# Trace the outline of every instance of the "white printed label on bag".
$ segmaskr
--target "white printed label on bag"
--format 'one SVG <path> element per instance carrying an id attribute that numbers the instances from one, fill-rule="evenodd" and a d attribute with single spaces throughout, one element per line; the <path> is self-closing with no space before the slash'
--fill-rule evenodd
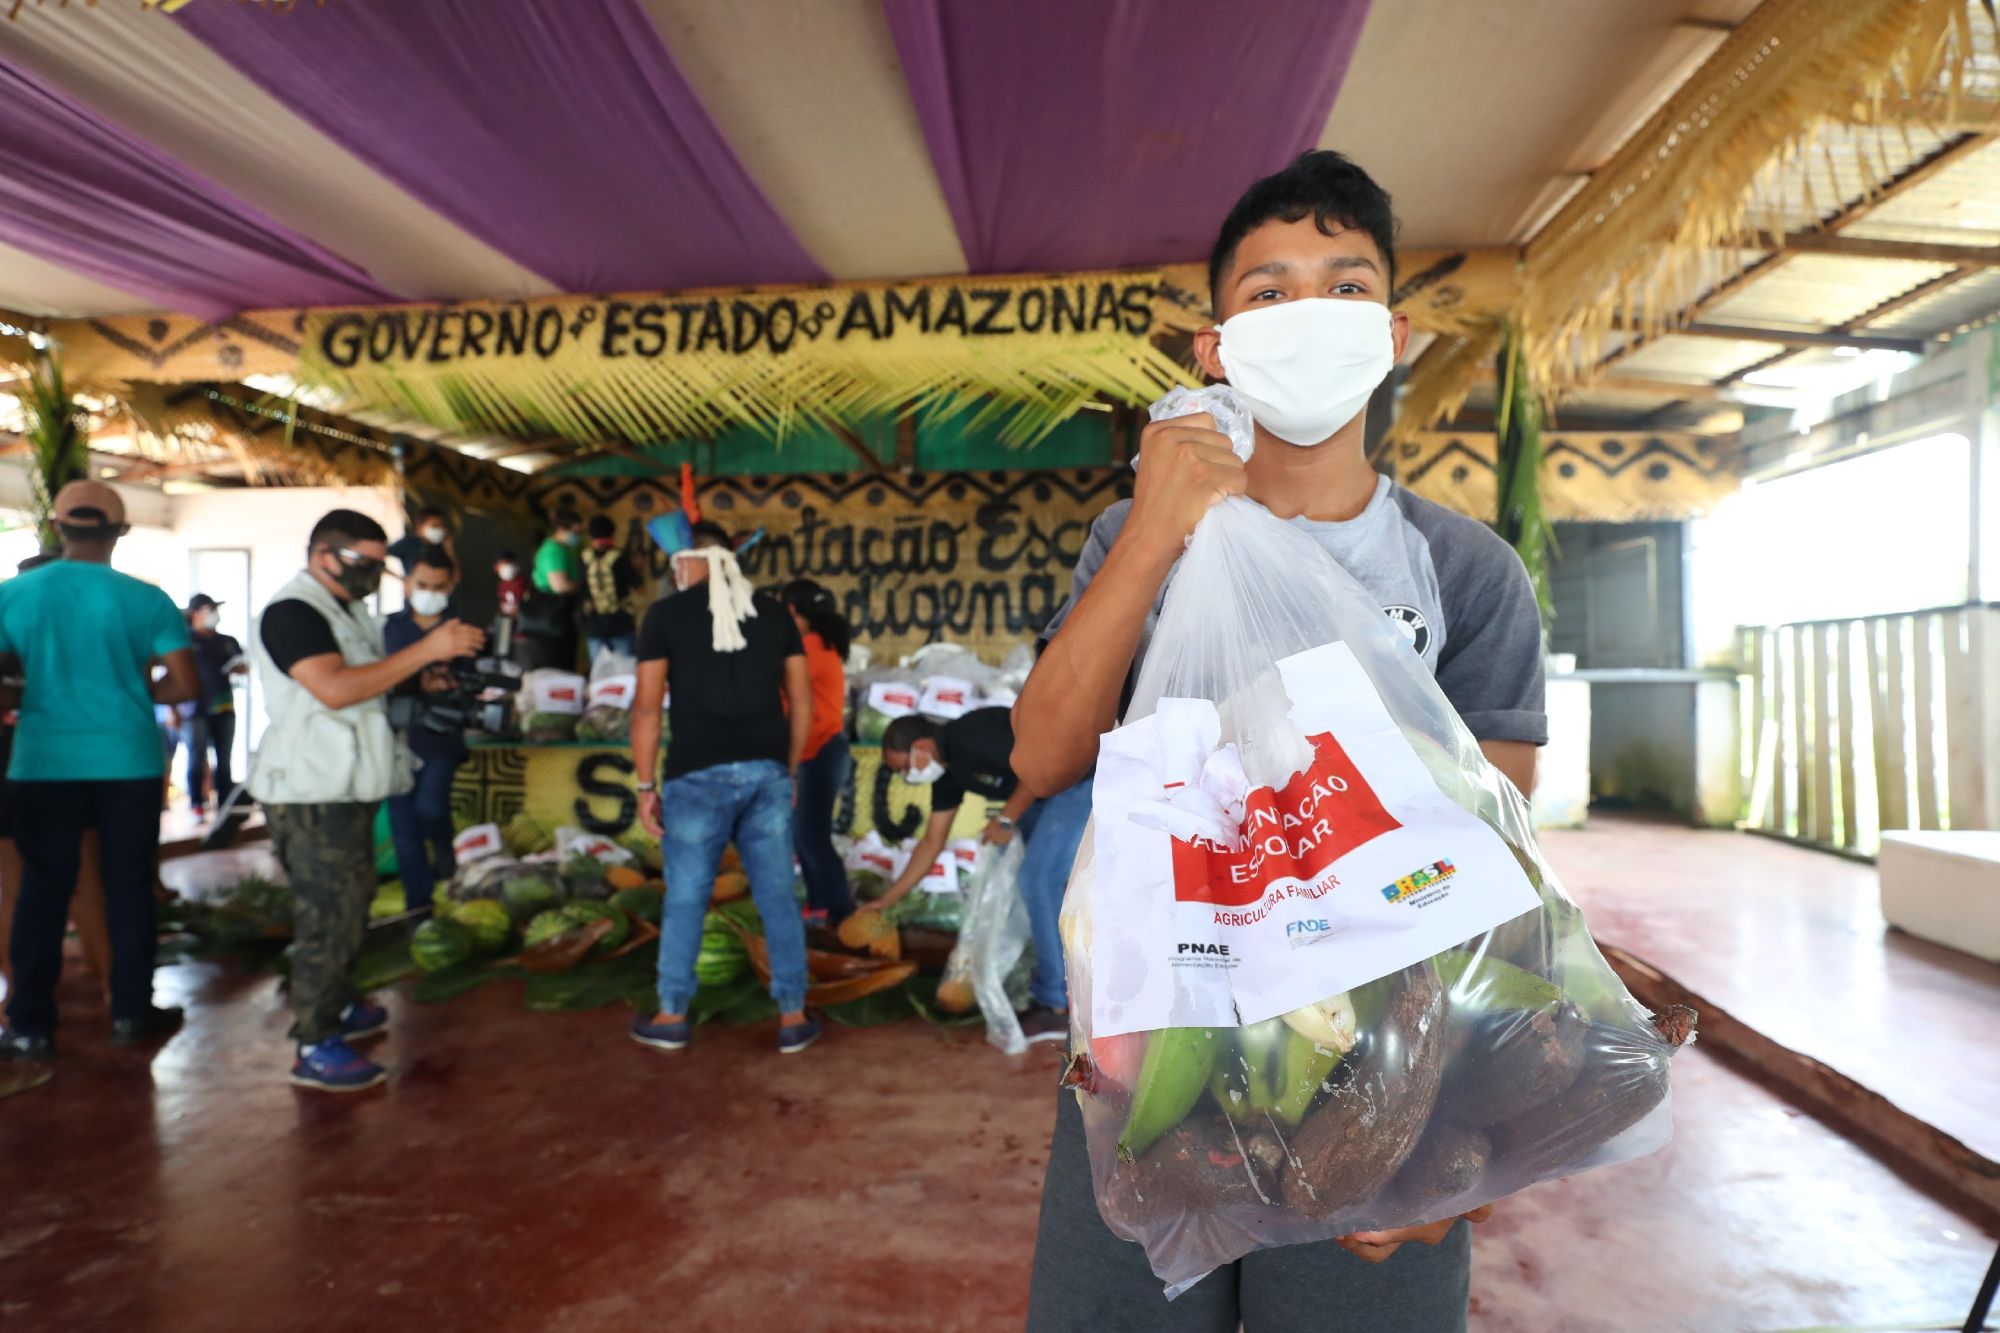
<path id="1" fill-rule="evenodd" d="M 609 707 L 629 710 L 636 690 L 636 676 L 627 674 L 606 677 L 591 682 L 588 687 L 587 700 L 589 707 Z"/>
<path id="2" fill-rule="evenodd" d="M 954 853 L 948 849 L 939 855 L 918 885 L 923 891 L 933 894 L 957 894 L 960 890 L 958 861 Z"/>
<path id="3" fill-rule="evenodd" d="M 906 682 L 875 682 L 870 687 L 867 698 L 868 706 L 880 713 L 893 719 L 914 714 L 917 710 L 921 695 L 918 688 Z"/>
<path id="4" fill-rule="evenodd" d="M 500 854 L 505 850 L 500 828 L 496 823 L 486 823 L 467 827 L 454 838 L 454 856 L 457 863 L 464 864 L 489 856 Z"/>
<path id="5" fill-rule="evenodd" d="M 1536 892 L 1500 835 L 1445 796 L 1393 719 L 1349 648 L 1333 642 L 1278 663 L 1303 766 L 1275 787 L 1246 780 L 1234 746 L 1221 743 L 1220 711 L 1207 700 L 1162 699 L 1155 713 L 1105 736 L 1093 787 L 1096 868 L 1091 905 L 1092 1032 L 1107 1036 L 1172 1026 L 1234 1026 L 1280 1015 L 1408 967 L 1541 906 Z"/>
<path id="6" fill-rule="evenodd" d="M 951 720 L 963 716 L 972 706 L 974 687 L 970 681 L 948 676 L 933 676 L 926 681 L 917 709 L 924 715 Z"/>
<path id="7" fill-rule="evenodd" d="M 582 676 L 568 673 L 551 672 L 533 677 L 529 683 L 531 712 L 558 714 L 579 714 L 583 711 L 586 682 Z"/>

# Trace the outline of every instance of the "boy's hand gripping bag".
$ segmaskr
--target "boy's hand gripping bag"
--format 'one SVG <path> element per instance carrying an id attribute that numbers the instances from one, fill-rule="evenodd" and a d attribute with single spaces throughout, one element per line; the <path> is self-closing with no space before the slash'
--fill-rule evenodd
<path id="1" fill-rule="evenodd" d="M 1115 1234 L 1140 1242 L 1170 1295 L 1251 1250 L 1439 1221 L 1544 1180 L 1655 1151 L 1671 1136 L 1667 1061 L 1694 1018 L 1683 1009 L 1656 1021 L 1610 970 L 1537 847 L 1525 801 L 1488 761 L 1411 646 L 1369 593 L 1308 535 L 1245 498 L 1218 503 L 1196 529 L 1172 580 L 1123 725 L 1102 739 L 1091 822 L 1063 908 L 1075 1054 L 1066 1078 L 1083 1105 L 1098 1207 Z"/>

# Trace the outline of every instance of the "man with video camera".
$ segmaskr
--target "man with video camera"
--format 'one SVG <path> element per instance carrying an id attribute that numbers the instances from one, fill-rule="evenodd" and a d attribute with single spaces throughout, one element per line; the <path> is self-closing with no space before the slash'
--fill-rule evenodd
<path id="1" fill-rule="evenodd" d="M 385 1070 L 354 1051 L 348 1042 L 386 1030 L 387 1013 L 354 993 L 350 980 L 374 891 L 373 820 L 377 803 L 412 789 L 414 761 L 409 745 L 392 727 L 387 695 L 427 667 L 476 654 L 486 638 L 482 629 L 449 621 L 398 652 L 386 653 L 381 625 L 366 603 L 379 587 L 388 551 L 385 530 L 366 515 L 342 509 L 324 515 L 310 534 L 306 566 L 265 609 L 257 632 L 256 665 L 271 720 L 252 761 L 249 790 L 265 808 L 275 849 L 287 872 L 296 908 L 291 991 L 298 1051 L 291 1082 L 330 1091 L 355 1091 L 383 1081 Z"/>

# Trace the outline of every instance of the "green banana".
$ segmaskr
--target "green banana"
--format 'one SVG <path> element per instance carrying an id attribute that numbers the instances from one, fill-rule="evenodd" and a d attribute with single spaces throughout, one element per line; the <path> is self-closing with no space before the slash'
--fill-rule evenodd
<path id="1" fill-rule="evenodd" d="M 1222 1043 L 1215 1030 L 1204 1028 L 1164 1028 L 1151 1033 L 1133 1092 L 1131 1107 L 1117 1143 L 1118 1154 L 1125 1160 L 1133 1160 L 1185 1117 L 1208 1087 Z"/>
<path id="2" fill-rule="evenodd" d="M 1555 1008 L 1563 1001 L 1562 991 L 1554 982 L 1499 959 L 1482 956 L 1468 950 L 1456 949 L 1437 954 L 1433 960 L 1454 1008 L 1470 1011 Z"/>
<path id="3" fill-rule="evenodd" d="M 1272 1019 L 1235 1029 L 1227 1041 L 1227 1049 L 1219 1054 L 1208 1085 L 1212 1096 L 1224 1112 L 1239 1123 L 1247 1123 L 1273 1110 L 1280 1093 L 1279 1068 L 1280 1044 L 1287 1032 L 1282 1019 Z"/>
<path id="4" fill-rule="evenodd" d="M 1287 1127 L 1295 1127 L 1300 1123 L 1323 1084 L 1341 1062 L 1343 1055 L 1336 1049 L 1317 1043 L 1294 1031 L 1288 1031 L 1282 1057 L 1277 1100 L 1271 1110 Z"/>

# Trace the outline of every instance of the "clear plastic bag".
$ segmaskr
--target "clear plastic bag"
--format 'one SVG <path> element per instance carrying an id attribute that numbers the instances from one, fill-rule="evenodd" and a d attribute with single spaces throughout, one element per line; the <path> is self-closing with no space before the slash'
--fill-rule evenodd
<path id="1" fill-rule="evenodd" d="M 1075 1055 L 1066 1079 L 1081 1099 L 1099 1208 L 1114 1233 L 1142 1243 L 1170 1295 L 1251 1250 L 1450 1218 L 1534 1183 L 1655 1151 L 1671 1137 L 1667 1059 L 1693 1020 L 1685 1010 L 1655 1020 L 1612 973 L 1536 845 L 1526 802 L 1487 760 L 1423 664 L 1368 592 L 1305 533 L 1246 499 L 1230 499 L 1205 516 L 1175 572 L 1125 721 L 1128 738 L 1193 707 L 1214 719 L 1207 760 L 1183 782 L 1155 782 L 1148 810 L 1111 801 L 1120 731 L 1107 736 L 1094 791 L 1093 827 L 1077 860 L 1063 912 Z M 1308 694 L 1325 687 L 1341 695 L 1323 706 L 1367 705 L 1384 723 L 1369 736 L 1338 735 L 1359 784 L 1317 776 L 1337 833 L 1389 759 L 1399 764 L 1405 802 L 1386 797 L 1386 826 L 1302 879 L 1282 879 L 1234 920 L 1183 893 L 1185 859 L 1257 844 L 1244 821 L 1303 789 L 1329 738 L 1303 735 Z M 1317 1000 L 1281 1013 L 1243 1014 L 1259 978 L 1212 970 L 1249 967 L 1241 947 L 1206 960 L 1204 973 L 1130 947 L 1133 866 L 1158 865 L 1160 881 L 1142 886 L 1185 941 L 1190 922 L 1213 909 L 1215 928 L 1271 929 L 1257 914 L 1329 940 L 1300 939 L 1264 967 L 1305 985 L 1329 977 Z M 1458 909 L 1506 880 L 1517 901 L 1541 904 L 1436 952 L 1394 957 L 1401 923 Z M 1129 999 L 1165 977 L 1189 988 L 1230 986 L 1245 1022 L 1132 1030 Z M 1444 849 L 1385 879 L 1347 873 L 1369 853 L 1418 846 Z M 1150 863 L 1129 854 L 1149 838 L 1174 845 Z M 1167 948 L 1216 950 L 1201 939 Z M 1337 658 L 1347 676 L 1320 669 Z"/>
<path id="2" fill-rule="evenodd" d="M 1023 856 L 1023 841 L 1016 837 L 1002 847 L 984 845 L 962 892 L 965 900 L 959 942 L 946 964 L 945 979 L 969 979 L 978 1004 L 986 1020 L 988 1041 L 1009 1055 L 1021 1053 L 1027 1046 L 1010 993 L 1010 981 L 1028 945 L 1030 929 L 1018 882 Z"/>

